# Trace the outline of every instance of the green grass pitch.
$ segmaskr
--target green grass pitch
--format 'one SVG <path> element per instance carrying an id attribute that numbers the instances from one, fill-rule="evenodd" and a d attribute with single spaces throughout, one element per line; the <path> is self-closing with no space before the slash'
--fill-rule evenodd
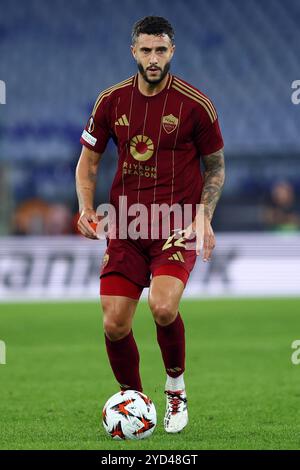
<path id="1" fill-rule="evenodd" d="M 158 413 L 158 424 L 153 436 L 149 440 L 116 442 L 106 436 L 101 421 L 101 410 L 106 399 L 118 390 L 109 367 L 103 341 L 100 309 L 97 303 L 58 303 L 0 304 L 0 339 L 5 341 L 7 349 L 7 365 L 0 365 L 0 449 L 144 449 L 148 450 L 213 449 L 300 449 L 300 367 L 291 363 L 291 343 L 300 337 L 300 299 L 227 299 L 221 300 L 182 301 L 181 310 L 186 326 L 187 354 L 187 368 L 185 376 L 188 394 L 190 423 L 181 434 L 168 436 L 164 431 L 162 423 L 165 404 L 163 392 L 165 375 L 155 335 L 155 329 L 147 304 L 141 302 L 136 313 L 134 331 L 140 350 L 144 391 L 154 400 Z"/>

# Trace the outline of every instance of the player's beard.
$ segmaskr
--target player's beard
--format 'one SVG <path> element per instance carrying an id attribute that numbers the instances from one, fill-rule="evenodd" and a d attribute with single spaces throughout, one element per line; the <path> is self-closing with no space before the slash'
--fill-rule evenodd
<path id="1" fill-rule="evenodd" d="M 162 70 L 160 67 L 156 67 L 161 71 L 159 78 L 154 79 L 156 78 L 150 79 L 148 78 L 146 69 L 144 69 L 144 68 L 140 62 L 137 62 L 138 69 L 141 74 L 143 78 L 148 84 L 155 85 L 161 82 L 165 77 L 168 73 L 170 69 L 170 62 L 167 62 L 164 68 Z"/>

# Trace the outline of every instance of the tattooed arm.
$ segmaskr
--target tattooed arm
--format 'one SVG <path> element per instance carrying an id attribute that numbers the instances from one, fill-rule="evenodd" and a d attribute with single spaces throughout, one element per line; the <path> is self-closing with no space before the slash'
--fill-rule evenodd
<path id="1" fill-rule="evenodd" d="M 78 198 L 80 217 L 78 221 L 78 229 L 86 238 L 96 239 L 98 238 L 96 233 L 91 226 L 89 222 L 98 222 L 96 214 L 94 210 L 94 197 L 95 193 L 98 168 L 101 157 L 101 155 L 83 146 L 82 150 L 76 169 L 76 189 Z"/>
<path id="2" fill-rule="evenodd" d="M 204 214 L 210 223 L 211 222 L 215 208 L 220 197 L 224 183 L 225 177 L 225 172 L 224 153 L 222 149 L 214 153 L 203 157 L 203 161 L 205 169 L 204 180 L 204 186 L 202 191 L 201 202 L 204 206 Z"/>
<path id="3" fill-rule="evenodd" d="M 215 208 L 220 197 L 224 183 L 225 175 L 224 153 L 222 149 L 214 153 L 203 157 L 203 161 L 205 169 L 204 180 L 204 184 L 201 197 L 200 206 L 200 211 L 197 215 L 193 225 L 194 231 L 197 235 L 196 247 L 196 252 L 198 256 L 200 253 L 201 244 L 203 241 L 202 256 L 204 262 L 210 260 L 212 252 L 215 246 L 215 238 L 213 230 L 211 226 L 211 222 Z M 200 232 L 197 233 L 197 226 L 196 219 L 200 220 Z M 204 215 L 203 220 L 201 220 L 201 215 Z"/>
<path id="4" fill-rule="evenodd" d="M 224 183 L 225 177 L 224 153 L 222 149 L 214 153 L 203 157 L 203 161 L 205 169 L 204 180 L 204 184 L 201 197 L 201 202 L 204 212 L 204 222 L 203 245 L 203 260 L 206 261 L 210 260 L 212 252 L 215 246 L 215 238 L 213 230 L 211 226 L 211 222 L 215 208 L 220 197 Z M 200 254 L 199 248 L 196 254 Z"/>

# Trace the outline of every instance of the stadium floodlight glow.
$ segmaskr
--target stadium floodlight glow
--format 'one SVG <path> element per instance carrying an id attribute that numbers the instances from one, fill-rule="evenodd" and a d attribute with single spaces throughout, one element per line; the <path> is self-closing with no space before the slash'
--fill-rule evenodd
<path id="1" fill-rule="evenodd" d="M 6 104 L 6 85 L 4 81 L 2 80 L 0 80 L 0 104 Z"/>
<path id="2" fill-rule="evenodd" d="M 292 94 L 291 96 L 291 100 L 293 104 L 298 105 L 300 104 L 300 80 L 294 80 L 292 83 L 291 88 L 295 90 Z"/>
<path id="3" fill-rule="evenodd" d="M 0 340 L 0 365 L 5 365 L 6 363 L 6 345 L 4 341 Z"/>

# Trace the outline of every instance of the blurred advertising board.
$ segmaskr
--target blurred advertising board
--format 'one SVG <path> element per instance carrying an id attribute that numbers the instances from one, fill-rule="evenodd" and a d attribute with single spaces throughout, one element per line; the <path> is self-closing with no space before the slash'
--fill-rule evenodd
<path id="1" fill-rule="evenodd" d="M 67 237 L 0 237 L 0 301 L 45 300 L 96 300 L 99 295 L 99 276 L 101 263 L 106 247 L 106 241 L 89 240 L 79 236 Z M 261 296 L 300 296 L 300 234 L 261 234 L 217 234 L 217 244 L 211 261 L 207 263 L 198 258 L 184 294 L 186 297 Z M 143 296 L 147 294 L 146 288 Z"/>

